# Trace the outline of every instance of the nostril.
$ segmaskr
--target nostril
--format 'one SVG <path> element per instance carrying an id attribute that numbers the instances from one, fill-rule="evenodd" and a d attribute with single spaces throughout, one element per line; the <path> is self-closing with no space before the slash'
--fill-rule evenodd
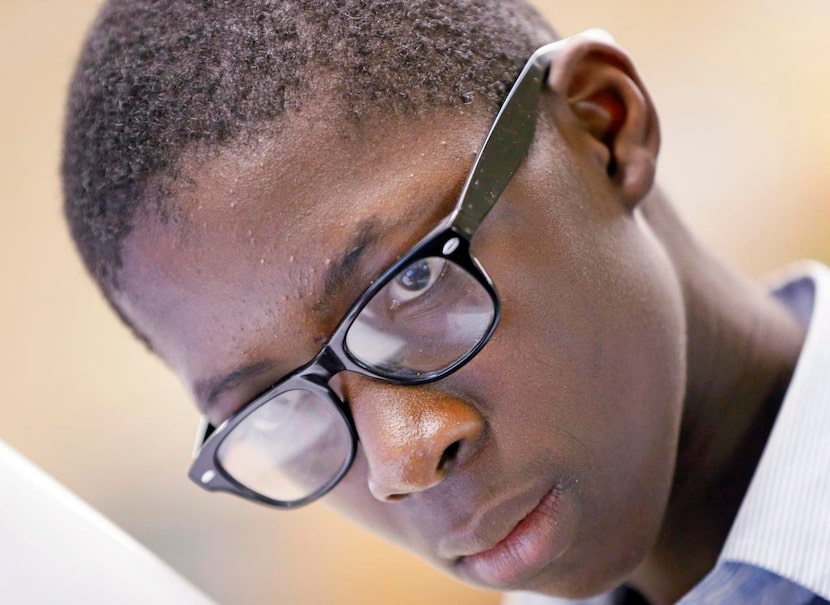
<path id="1" fill-rule="evenodd" d="M 461 446 L 461 440 L 457 440 L 449 445 L 444 451 L 441 456 L 438 463 L 437 468 L 438 471 L 446 471 L 449 464 L 451 464 L 456 458 Z"/>
<path id="2" fill-rule="evenodd" d="M 371 478 L 369 483 L 370 489 L 374 495 L 383 501 L 388 502 L 395 502 L 400 501 L 408 497 L 411 493 L 425 489 L 442 481 L 446 475 L 452 463 L 457 459 L 463 440 L 457 440 L 444 449 L 434 469 L 430 471 L 431 466 L 426 466 L 421 469 L 427 473 L 427 476 L 423 476 L 417 483 L 418 488 L 388 493 L 384 493 L 378 489 L 379 486 Z"/>

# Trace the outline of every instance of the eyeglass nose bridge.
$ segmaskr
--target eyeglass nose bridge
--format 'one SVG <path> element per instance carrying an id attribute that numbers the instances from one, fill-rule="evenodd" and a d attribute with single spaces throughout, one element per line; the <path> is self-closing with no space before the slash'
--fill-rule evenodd
<path id="1" fill-rule="evenodd" d="M 372 376 L 360 367 L 348 362 L 348 358 L 344 359 L 345 351 L 339 352 L 328 343 L 307 366 L 297 374 L 297 378 L 310 382 L 324 389 L 332 400 L 333 404 L 337 406 L 346 419 L 353 438 L 357 441 L 357 434 L 350 408 L 347 402 L 331 383 L 335 376 L 345 371 L 353 371 L 353 365 L 359 373 Z"/>
<path id="2" fill-rule="evenodd" d="M 344 361 L 343 356 L 345 352 L 338 353 L 329 343 L 322 348 L 318 354 L 309 365 L 298 374 L 309 381 L 322 386 L 326 386 L 331 379 L 337 374 L 347 369 L 347 365 Z"/>
<path id="3" fill-rule="evenodd" d="M 340 338 L 326 344 L 319 352 L 317 356 L 303 369 L 298 372 L 297 377 L 301 378 L 331 391 L 330 383 L 334 377 L 342 372 L 353 372 L 371 378 L 387 382 L 395 382 L 381 374 L 364 367 L 351 359 L 343 344 L 344 339 Z"/>

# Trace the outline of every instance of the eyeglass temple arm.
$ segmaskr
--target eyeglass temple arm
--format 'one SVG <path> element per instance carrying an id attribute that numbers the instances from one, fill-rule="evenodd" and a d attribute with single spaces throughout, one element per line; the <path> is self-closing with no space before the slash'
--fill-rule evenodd
<path id="1" fill-rule="evenodd" d="M 506 98 L 477 156 L 461 194 L 459 203 L 451 220 L 451 224 L 470 239 L 504 190 L 526 155 L 534 138 L 539 109 L 538 104 L 543 84 L 548 72 L 550 55 L 557 42 L 540 47 L 528 60 Z"/>
<path id="2" fill-rule="evenodd" d="M 216 427 L 209 422 L 205 417 L 201 417 L 199 423 L 193 450 L 193 458 L 196 458 L 207 440 L 215 432 Z"/>

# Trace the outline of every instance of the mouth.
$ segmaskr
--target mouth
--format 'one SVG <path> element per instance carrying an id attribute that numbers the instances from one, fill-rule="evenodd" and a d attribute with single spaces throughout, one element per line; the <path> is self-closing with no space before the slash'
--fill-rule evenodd
<path id="1" fill-rule="evenodd" d="M 475 583 L 497 589 L 515 589 L 525 584 L 540 573 L 563 553 L 574 540 L 576 532 L 576 511 L 558 485 L 545 494 L 532 510 L 515 524 L 506 536 L 493 545 L 477 552 L 459 557 L 453 562 L 453 568 L 461 576 Z"/>

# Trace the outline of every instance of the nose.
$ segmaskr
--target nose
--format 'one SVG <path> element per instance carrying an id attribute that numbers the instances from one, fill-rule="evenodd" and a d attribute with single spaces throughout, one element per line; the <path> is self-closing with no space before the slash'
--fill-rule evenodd
<path id="1" fill-rule="evenodd" d="M 443 481 L 452 468 L 473 456 L 483 433 L 485 422 L 478 410 L 468 402 L 430 387 L 392 385 L 353 374 L 343 380 L 343 394 L 349 402 L 362 447 L 367 458 L 369 471 L 368 484 L 370 491 L 378 500 L 390 502 L 429 488 Z"/>

